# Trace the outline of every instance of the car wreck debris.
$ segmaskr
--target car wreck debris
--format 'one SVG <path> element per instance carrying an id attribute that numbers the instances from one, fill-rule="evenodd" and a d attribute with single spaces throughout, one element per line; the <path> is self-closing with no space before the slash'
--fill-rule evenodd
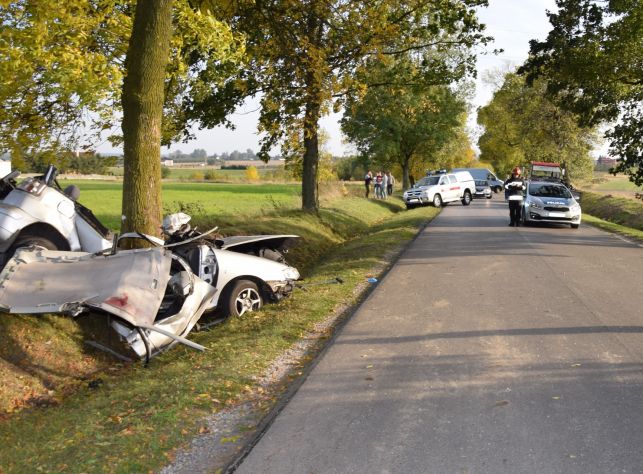
<path id="1" fill-rule="evenodd" d="M 178 213 L 164 217 L 162 229 L 165 240 L 134 232 L 115 238 L 89 210 L 78 202 L 80 191 L 75 185 L 62 190 L 56 179 L 57 170 L 51 165 L 43 176 L 29 177 L 18 184 L 18 171 L 0 179 L 0 258 L 4 266 L 0 278 L 0 311 L 12 313 L 63 313 L 74 316 L 89 310 L 108 314 L 112 319 L 111 326 L 138 356 L 146 359 L 178 343 L 202 350 L 202 346 L 185 339 L 205 311 L 216 310 L 223 316 L 240 316 L 259 309 L 267 302 L 276 301 L 290 294 L 300 276 L 299 271 L 286 262 L 285 255 L 300 237 L 296 235 L 215 236 L 216 227 L 204 233 L 190 226 L 190 215 Z M 119 243 L 130 238 L 143 240 L 154 248 L 136 250 L 120 250 Z"/>
<path id="2" fill-rule="evenodd" d="M 26 314 L 61 313 L 76 316 L 85 311 L 94 311 L 113 316 L 110 324 L 138 356 L 147 359 L 179 342 L 200 351 L 205 348 L 185 338 L 209 305 L 216 289 L 193 274 L 186 263 L 166 249 L 160 248 L 125 250 L 112 255 L 100 255 L 84 253 L 20 248 L 0 274 L 0 308 L 3 312 Z"/>

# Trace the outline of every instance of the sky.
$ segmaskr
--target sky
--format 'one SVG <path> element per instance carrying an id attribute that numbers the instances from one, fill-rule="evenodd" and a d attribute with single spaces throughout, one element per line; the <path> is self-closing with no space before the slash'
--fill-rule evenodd
<path id="1" fill-rule="evenodd" d="M 477 62 L 478 76 L 475 82 L 476 90 L 469 122 L 471 128 L 475 128 L 475 110 L 489 102 L 493 93 L 493 87 L 483 81 L 486 71 L 504 70 L 518 66 L 527 58 L 530 39 L 545 39 L 550 29 L 550 24 L 546 15 L 546 10 L 555 11 L 555 0 L 489 0 L 489 7 L 479 9 L 479 20 L 486 25 L 486 34 L 495 38 L 494 42 L 488 46 L 488 50 L 504 49 L 500 55 L 479 55 Z M 230 118 L 237 128 L 233 131 L 223 127 L 207 130 L 195 130 L 196 139 L 186 143 L 179 143 L 168 149 L 163 147 L 162 154 L 177 150 L 188 153 L 197 148 L 205 149 L 209 155 L 235 151 L 244 151 L 249 148 L 255 151 L 259 150 L 259 138 L 256 131 L 258 116 L 258 100 L 250 99 L 238 109 Z M 353 151 L 343 139 L 338 122 L 341 117 L 341 113 L 324 117 L 319 124 L 331 135 L 327 147 L 334 156 L 342 156 Z M 112 151 L 109 145 L 98 146 L 99 153 Z"/>

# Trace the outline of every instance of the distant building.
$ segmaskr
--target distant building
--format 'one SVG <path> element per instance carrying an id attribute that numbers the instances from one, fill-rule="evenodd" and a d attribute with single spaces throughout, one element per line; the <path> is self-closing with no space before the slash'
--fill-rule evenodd
<path id="1" fill-rule="evenodd" d="M 606 167 L 611 167 L 616 166 L 617 162 L 617 160 L 616 159 L 605 156 L 601 156 L 596 160 L 596 164 L 597 166 Z"/>
<path id="2" fill-rule="evenodd" d="M 174 166 L 174 160 L 168 159 L 162 159 L 161 164 L 163 166 L 171 167 Z"/>

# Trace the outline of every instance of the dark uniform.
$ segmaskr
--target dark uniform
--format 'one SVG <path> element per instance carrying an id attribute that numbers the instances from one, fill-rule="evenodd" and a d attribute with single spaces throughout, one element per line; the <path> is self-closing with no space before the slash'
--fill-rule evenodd
<path id="1" fill-rule="evenodd" d="M 510 222 L 509 226 L 520 226 L 525 187 L 525 182 L 519 173 L 514 172 L 514 173 L 504 184 L 507 191 L 507 198 L 509 202 Z"/>

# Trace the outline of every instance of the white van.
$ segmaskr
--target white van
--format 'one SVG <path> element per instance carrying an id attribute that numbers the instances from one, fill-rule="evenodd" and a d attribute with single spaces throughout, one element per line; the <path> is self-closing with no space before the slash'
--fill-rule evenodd
<path id="1" fill-rule="evenodd" d="M 432 204 L 436 207 L 441 207 L 443 203 L 454 202 L 459 200 L 465 206 L 470 204 L 476 189 L 474 179 L 468 171 L 457 171 L 451 173 L 427 176 L 416 182 L 414 186 L 404 192 L 403 199 L 408 209 L 421 205 L 425 205 Z"/>

